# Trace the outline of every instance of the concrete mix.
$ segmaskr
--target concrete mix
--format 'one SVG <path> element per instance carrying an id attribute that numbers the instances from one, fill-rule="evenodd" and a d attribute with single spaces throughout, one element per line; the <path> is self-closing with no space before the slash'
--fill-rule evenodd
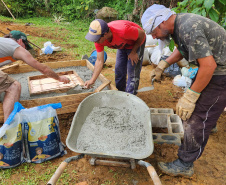
<path id="1" fill-rule="evenodd" d="M 22 87 L 20 100 L 25 100 L 41 98 L 57 96 L 68 95 L 65 93 L 50 93 L 46 94 L 34 95 L 30 96 L 29 92 L 28 83 L 28 77 L 32 76 L 41 75 L 43 74 L 38 71 L 34 71 L 34 72 L 23 73 L 15 74 L 10 74 L 9 76 L 20 82 Z M 87 68 L 88 67 L 82 66 L 72 66 L 70 67 L 54 69 L 52 69 L 56 72 L 70 71 L 73 70 L 77 73 L 84 82 L 92 78 L 92 71 Z M 99 80 L 96 80 L 95 84 L 94 84 L 93 88 L 89 89 L 90 90 L 84 89 L 84 92 L 93 92 L 95 88 L 96 88 L 102 84 L 103 83 Z M 1 100 L 3 100 L 4 94 L 3 92 L 1 95 Z M 105 90 L 107 89 L 106 87 Z"/>
<path id="2" fill-rule="evenodd" d="M 146 152 L 150 148 L 146 130 L 145 132 L 145 127 L 141 121 L 131 113 L 131 110 L 127 109 L 121 109 L 113 107 L 94 107 L 93 109 L 86 119 L 78 136 L 76 149 L 86 152 L 104 153 L 105 154 L 117 156 L 135 156 L 132 158 L 136 158 L 136 156 Z"/>

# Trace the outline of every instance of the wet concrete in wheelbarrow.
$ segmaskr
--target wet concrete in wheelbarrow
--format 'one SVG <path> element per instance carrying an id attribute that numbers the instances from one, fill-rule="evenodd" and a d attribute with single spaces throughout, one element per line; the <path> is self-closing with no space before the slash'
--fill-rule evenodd
<path id="1" fill-rule="evenodd" d="M 150 149 L 150 141 L 148 141 L 147 132 L 146 130 L 147 128 L 141 120 L 137 117 L 132 114 L 130 109 L 126 108 L 123 109 L 114 107 L 94 107 L 86 119 L 78 136 L 77 143 L 77 149 L 86 152 L 90 152 L 110 154 L 116 156 L 133 156 L 133 158 L 137 158 L 139 156 L 145 156 Z"/>

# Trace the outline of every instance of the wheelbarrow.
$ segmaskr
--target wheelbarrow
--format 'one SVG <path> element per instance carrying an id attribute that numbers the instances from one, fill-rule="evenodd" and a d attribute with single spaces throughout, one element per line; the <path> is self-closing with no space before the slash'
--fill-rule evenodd
<path id="1" fill-rule="evenodd" d="M 154 145 L 153 143 L 150 110 L 148 106 L 141 99 L 134 95 L 119 91 L 103 91 L 101 92 L 95 93 L 85 98 L 79 105 L 74 117 L 66 140 L 66 144 L 69 149 L 81 155 L 66 158 L 60 165 L 48 183 L 50 185 L 55 185 L 58 179 L 63 172 L 69 162 L 83 158 L 85 154 L 86 154 L 92 157 L 98 157 L 133 160 L 138 161 L 138 164 L 146 167 L 155 185 L 161 185 L 161 182 L 153 166 L 147 162 L 140 160 L 150 156 L 153 152 Z"/>

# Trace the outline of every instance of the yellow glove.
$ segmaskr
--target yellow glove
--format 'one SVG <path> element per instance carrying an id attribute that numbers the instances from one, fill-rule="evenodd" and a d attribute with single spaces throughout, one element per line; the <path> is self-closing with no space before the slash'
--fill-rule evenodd
<path id="1" fill-rule="evenodd" d="M 150 76 L 151 82 L 154 77 L 156 81 L 161 81 L 161 76 L 163 72 L 166 68 L 170 66 L 169 63 L 163 60 L 161 60 L 156 68 L 151 71 L 151 72 Z"/>
<path id="2" fill-rule="evenodd" d="M 176 114 L 180 116 L 179 117 L 183 120 L 186 120 L 190 118 L 195 108 L 196 102 L 198 99 L 201 93 L 196 92 L 192 90 L 189 87 L 186 92 L 179 100 L 176 106 Z"/>

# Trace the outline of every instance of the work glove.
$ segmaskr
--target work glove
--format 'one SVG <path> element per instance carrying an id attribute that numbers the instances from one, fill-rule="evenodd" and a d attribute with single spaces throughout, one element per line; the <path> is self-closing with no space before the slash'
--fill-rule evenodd
<path id="1" fill-rule="evenodd" d="M 182 120 L 186 120 L 190 118 L 195 108 L 196 102 L 198 99 L 201 93 L 196 92 L 194 91 L 189 88 L 188 88 L 186 92 L 179 100 L 176 106 L 176 113 Z"/>
<path id="2" fill-rule="evenodd" d="M 152 70 L 150 76 L 151 74 L 150 78 L 151 82 L 154 77 L 156 81 L 161 81 L 161 76 L 163 72 L 166 68 L 170 66 L 169 63 L 164 60 L 161 60 L 156 68 Z"/>

